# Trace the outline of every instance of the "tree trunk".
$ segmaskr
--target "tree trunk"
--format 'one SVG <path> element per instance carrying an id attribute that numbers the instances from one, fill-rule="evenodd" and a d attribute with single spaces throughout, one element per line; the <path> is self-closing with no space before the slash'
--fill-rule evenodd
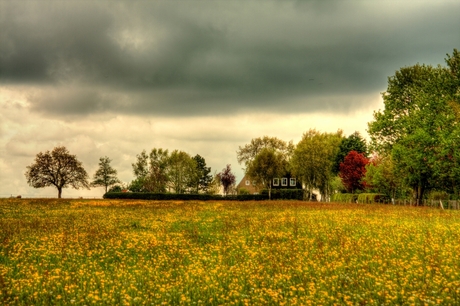
<path id="1" fill-rule="evenodd" d="M 58 188 L 58 197 L 60 200 L 62 193 L 62 188 Z"/>
<path id="2" fill-rule="evenodd" d="M 414 188 L 414 197 L 416 207 L 421 205 L 424 192 L 424 189 L 421 183 L 419 183 L 417 187 Z"/>
<path id="3" fill-rule="evenodd" d="M 269 200 L 271 200 L 271 186 L 269 186 L 268 190 L 269 196 Z"/>

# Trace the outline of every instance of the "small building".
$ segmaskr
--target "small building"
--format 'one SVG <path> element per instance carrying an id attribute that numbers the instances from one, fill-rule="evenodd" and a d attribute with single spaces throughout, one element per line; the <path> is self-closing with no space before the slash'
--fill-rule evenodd
<path id="1" fill-rule="evenodd" d="M 292 174 L 288 172 L 282 177 L 278 178 L 274 178 L 272 182 L 272 189 L 302 189 L 302 185 L 301 184 L 295 177 L 291 175 Z"/>
<path id="2" fill-rule="evenodd" d="M 256 182 L 252 180 L 245 174 L 244 176 L 237 186 L 236 185 L 237 194 L 243 194 L 247 193 L 252 194 L 259 194 L 261 190 L 262 189 L 257 186 Z"/>
<path id="3" fill-rule="evenodd" d="M 277 189 L 302 189 L 301 183 L 294 177 L 290 173 L 286 173 L 283 177 L 274 178 L 271 183 L 272 190 Z M 265 188 L 261 186 L 257 186 L 256 182 L 251 180 L 246 174 L 236 187 L 238 194 L 246 193 L 253 194 L 258 194 Z"/>

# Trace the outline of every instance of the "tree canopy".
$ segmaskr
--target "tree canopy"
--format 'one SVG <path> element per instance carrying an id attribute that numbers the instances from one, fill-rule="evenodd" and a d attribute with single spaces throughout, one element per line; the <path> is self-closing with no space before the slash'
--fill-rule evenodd
<path id="1" fill-rule="evenodd" d="M 314 187 L 319 189 L 323 200 L 327 199 L 332 190 L 332 182 L 334 175 L 332 171 L 333 163 L 342 139 L 342 131 L 340 130 L 335 133 L 323 133 L 311 128 L 308 132 L 304 133 L 302 138 L 297 145 L 291 160 L 291 170 L 302 182 L 305 186 L 311 200 Z"/>
<path id="2" fill-rule="evenodd" d="M 394 199 L 398 196 L 404 196 L 405 190 L 402 186 L 402 174 L 397 172 L 393 158 L 391 155 L 383 155 L 375 154 L 370 160 L 366 167 L 366 173 L 364 179 L 367 188 L 372 191 L 377 193 L 381 193 L 385 195 L 389 198 Z"/>
<path id="3" fill-rule="evenodd" d="M 197 178 L 198 179 L 193 182 L 193 186 L 194 192 L 199 193 L 200 191 L 206 193 L 207 193 L 210 186 L 213 180 L 213 176 L 210 174 L 211 170 L 211 168 L 206 166 L 206 162 L 204 158 L 198 154 L 193 157 L 193 160 L 196 162 Z"/>
<path id="4" fill-rule="evenodd" d="M 274 178 L 282 176 L 286 171 L 287 163 L 283 154 L 277 152 L 271 148 L 266 147 L 261 150 L 249 164 L 246 170 L 246 174 L 252 179 L 255 180 L 258 185 L 261 185 L 267 189 L 269 195 L 269 199 L 271 199 L 271 183 Z"/>
<path id="5" fill-rule="evenodd" d="M 221 184 L 223 187 L 225 196 L 226 195 L 228 195 L 232 187 L 235 183 L 236 182 L 236 178 L 234 174 L 232 173 L 231 166 L 230 164 L 226 164 L 228 165 L 217 175 L 220 179 Z"/>
<path id="6" fill-rule="evenodd" d="M 167 191 L 178 193 L 197 192 L 198 189 L 203 188 L 204 176 L 208 180 L 212 180 L 209 176 L 210 168 L 206 167 L 205 161 L 201 156 L 193 158 L 186 152 L 175 150 L 170 153 L 162 148 L 153 148 L 149 155 L 144 151 L 137 155 L 137 161 L 132 164 L 134 174 L 136 178 L 130 185 L 130 190 L 136 192 L 150 192 L 163 193 Z M 199 168 L 198 159 L 202 168 Z"/>
<path id="7" fill-rule="evenodd" d="M 194 187 L 199 180 L 202 175 L 198 170 L 196 162 L 188 153 L 178 150 L 174 150 L 171 154 L 169 158 L 169 162 L 168 173 L 169 180 L 168 185 L 171 191 L 173 191 L 176 193 L 183 193 L 190 192 L 189 188 Z"/>
<path id="8" fill-rule="evenodd" d="M 365 182 L 363 181 L 366 171 L 366 166 L 370 161 L 361 153 L 355 151 L 351 151 L 340 165 L 340 171 L 339 175 L 342 180 L 343 184 L 347 190 L 349 192 L 353 193 L 358 190 L 364 190 L 365 186 Z"/>
<path id="9" fill-rule="evenodd" d="M 292 141 L 286 142 L 275 137 L 264 136 L 261 138 L 255 138 L 251 140 L 250 144 L 247 144 L 243 147 L 240 146 L 237 152 L 237 159 L 239 164 L 245 163 L 246 168 L 252 160 L 253 160 L 262 149 L 267 148 L 272 149 L 284 155 L 287 160 L 289 159 L 293 152 L 295 148 Z"/>
<path id="10" fill-rule="evenodd" d="M 130 185 L 130 190 L 140 192 L 144 191 L 149 192 L 158 192 L 156 193 L 166 192 L 167 186 L 169 179 L 168 175 L 169 159 L 169 151 L 161 148 L 154 148 L 148 155 L 144 149 L 137 157 L 137 161 L 132 164 L 134 174 L 136 178 Z"/>
<path id="11" fill-rule="evenodd" d="M 395 75 L 388 78 L 388 89 L 382 94 L 385 107 L 383 111 L 374 112 L 374 120 L 370 122 L 368 131 L 371 137 L 371 145 L 373 149 L 382 154 L 391 154 L 395 163 L 395 168 L 404 174 L 403 183 L 407 184 L 413 191 L 414 198 L 419 204 L 426 191 L 439 188 L 450 188 L 454 193 L 459 194 L 458 188 L 460 159 L 457 152 L 460 148 L 458 139 L 460 126 L 459 122 L 460 85 L 458 67 L 460 60 L 460 55 L 455 48 L 452 56 L 448 55 L 446 62 L 449 67 L 419 65 L 401 68 Z"/>
<path id="12" fill-rule="evenodd" d="M 338 174 L 340 170 L 340 163 L 342 163 L 347 155 L 352 151 L 355 151 L 362 154 L 367 157 L 368 151 L 367 145 L 365 139 L 361 136 L 359 132 L 355 132 L 346 138 L 342 138 L 336 155 L 334 159 L 333 170 L 332 168 L 334 174 Z"/>
<path id="13" fill-rule="evenodd" d="M 81 162 L 77 160 L 76 155 L 71 155 L 67 149 L 64 146 L 54 147 L 52 151 L 41 152 L 36 155 L 35 161 L 32 165 L 28 166 L 25 175 L 29 185 L 35 188 L 42 188 L 50 186 L 55 186 L 58 191 L 58 198 L 61 198 L 62 194 L 62 189 L 70 186 L 75 189 L 84 188 L 89 188 L 88 175 Z"/>
<path id="14" fill-rule="evenodd" d="M 107 194 L 108 187 L 109 187 L 118 183 L 120 183 L 120 181 L 117 177 L 117 170 L 113 169 L 110 164 L 111 160 L 109 157 L 105 156 L 106 157 L 101 157 L 99 163 L 99 167 L 95 174 L 94 175 L 93 180 L 91 184 L 93 186 L 98 186 L 105 187 L 105 191 Z"/>

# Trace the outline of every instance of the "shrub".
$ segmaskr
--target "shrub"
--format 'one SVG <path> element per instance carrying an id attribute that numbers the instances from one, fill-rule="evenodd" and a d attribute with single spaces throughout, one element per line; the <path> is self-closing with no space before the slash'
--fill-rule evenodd
<path id="1" fill-rule="evenodd" d="M 122 192 L 123 189 L 122 188 L 120 185 L 115 185 L 111 187 L 108 191 L 109 193 L 118 192 Z"/>
<path id="2" fill-rule="evenodd" d="M 238 191 L 238 195 L 246 195 L 250 194 L 249 190 L 245 188 L 240 188 Z"/>
<path id="3" fill-rule="evenodd" d="M 443 200 L 448 200 L 449 198 L 449 194 L 447 192 L 443 191 L 431 191 L 428 196 L 428 199 L 431 200 L 438 200 L 436 201 Z"/>
<path id="4" fill-rule="evenodd" d="M 388 197 L 383 194 L 373 193 L 362 193 L 358 195 L 357 199 L 358 203 L 388 203 L 389 201 Z"/>
<path id="5" fill-rule="evenodd" d="M 358 196 L 357 194 L 345 193 L 337 193 L 332 195 L 331 200 L 333 202 L 338 202 L 355 203 L 357 200 Z"/>

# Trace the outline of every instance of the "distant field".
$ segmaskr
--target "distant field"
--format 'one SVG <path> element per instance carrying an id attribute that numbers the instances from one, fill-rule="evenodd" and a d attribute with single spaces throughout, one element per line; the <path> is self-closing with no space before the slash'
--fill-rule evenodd
<path id="1" fill-rule="evenodd" d="M 58 200 L 4 199 L 0 202 L 0 304 L 64 304 L 88 305 L 99 304 L 153 305 L 164 304 L 258 305 L 335 304 L 364 305 L 415 304 L 460 304 L 460 211 L 385 205 L 327 204 L 290 201 L 256 202 L 166 202 L 103 200 Z"/>

